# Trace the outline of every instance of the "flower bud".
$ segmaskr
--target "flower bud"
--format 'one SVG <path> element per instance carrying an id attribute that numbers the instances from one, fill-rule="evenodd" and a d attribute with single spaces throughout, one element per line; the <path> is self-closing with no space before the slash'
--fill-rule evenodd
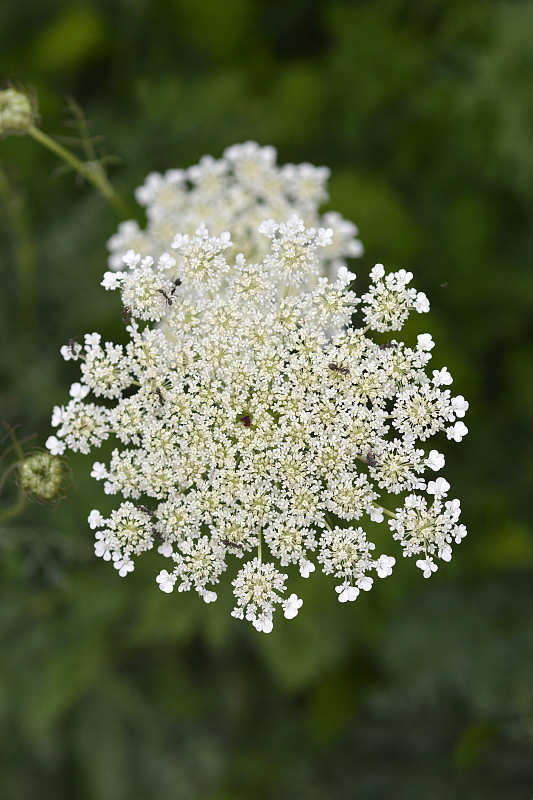
<path id="1" fill-rule="evenodd" d="M 17 483 L 20 489 L 31 498 L 39 502 L 53 502 L 59 500 L 61 491 L 64 485 L 68 470 L 64 460 L 45 451 L 41 451 L 24 458 L 19 465 L 17 479 Z"/>
<path id="2" fill-rule="evenodd" d="M 4 137 L 10 135 L 25 135 L 37 119 L 37 109 L 35 100 L 28 92 L 12 87 L 0 91 L 0 137 Z"/>

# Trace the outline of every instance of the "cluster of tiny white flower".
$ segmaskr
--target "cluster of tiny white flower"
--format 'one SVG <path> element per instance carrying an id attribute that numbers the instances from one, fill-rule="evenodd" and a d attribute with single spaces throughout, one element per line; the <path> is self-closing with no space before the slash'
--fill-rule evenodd
<path id="1" fill-rule="evenodd" d="M 112 435 L 116 442 L 109 463 L 94 462 L 92 474 L 110 495 L 121 494 L 124 502 L 106 519 L 95 509 L 88 518 L 96 532 L 95 554 L 111 561 L 122 577 L 134 568 L 134 558 L 154 546 L 171 564 L 156 577 L 162 592 L 196 590 L 207 603 L 217 599 L 213 589 L 232 559 L 244 562 L 232 583 L 236 600 L 233 616 L 250 620 L 258 631 L 271 632 L 275 607 L 280 604 L 287 619 L 295 617 L 303 601 L 294 593 L 285 598 L 287 575 L 277 569 L 295 565 L 306 579 L 319 565 L 336 578 L 339 601 L 351 601 L 372 587 L 372 573 L 383 579 L 392 573 L 395 557 L 382 554 L 375 558 L 363 521 L 382 522 L 387 513 L 390 527 L 405 556 L 423 555 L 417 563 L 427 578 L 437 568 L 434 558 L 450 561 L 452 541 L 460 542 L 466 531 L 459 523 L 459 500 L 444 501 L 450 485 L 443 477 L 425 482 L 424 473 L 441 471 L 445 456 L 416 446 L 441 431 L 458 442 L 468 430 L 460 420 L 469 406 L 462 396 L 450 396 L 451 375 L 446 368 L 426 374 L 434 342 L 429 334 L 420 334 L 413 348 L 395 340 L 378 344 L 367 333 L 397 331 L 411 311 L 428 312 L 427 297 L 409 286 L 412 275 L 402 270 L 388 275 L 380 264 L 371 271 L 372 288 L 359 299 L 348 287 L 356 276 L 341 265 L 334 280 L 325 277 L 323 252 L 332 246 L 332 228 L 308 226 L 295 214 L 286 221 L 262 220 L 251 246 L 253 257 L 236 250 L 229 232 L 212 235 L 205 226 L 171 237 L 174 255 L 127 252 L 122 261 L 123 270 L 105 273 L 103 287 L 122 292 L 123 317 L 130 338 L 126 346 L 102 343 L 97 333 L 87 335 L 83 346 L 72 340 L 60 350 L 65 360 L 81 360 L 81 379 L 71 387 L 71 402 L 53 410 L 52 424 L 59 429 L 46 443 L 53 454 L 66 449 L 86 453 Z M 246 152 L 274 176 L 272 150 L 261 160 L 253 147 L 227 151 L 224 166 L 232 162 L 235 178 L 257 191 L 259 179 Z M 224 187 L 229 172 L 210 159 L 191 173 L 201 186 Z M 317 201 L 321 180 L 306 166 L 283 173 Z M 404 503 L 391 512 L 382 507 L 380 489 L 390 494 L 408 493 Z M 147 202 L 172 182 L 151 178 L 145 196 Z M 359 305 L 365 326 L 355 327 L 351 320 Z M 90 390 L 103 404 L 84 401 Z"/>
<path id="2" fill-rule="evenodd" d="M 363 251 L 356 226 L 333 210 L 319 215 L 319 208 L 328 198 L 326 187 L 330 172 L 327 167 L 316 167 L 308 163 L 276 166 L 277 152 L 272 146 L 261 147 L 252 141 L 226 148 L 221 160 L 205 155 L 198 164 L 186 169 L 172 169 L 163 174 L 151 173 L 135 194 L 139 203 L 146 208 L 148 223 L 144 231 L 132 219 L 120 224 L 118 232 L 108 241 L 110 269 L 123 270 L 123 253 L 131 249 L 136 253 L 156 258 L 168 250 L 175 234 L 177 219 L 181 233 L 192 235 L 202 220 L 212 234 L 219 235 L 225 231 L 231 231 L 233 243 L 229 258 L 242 251 L 250 261 L 260 261 L 266 254 L 268 241 L 258 233 L 260 223 L 266 219 L 287 220 L 296 212 L 308 227 L 333 229 L 334 237 L 321 252 L 322 272 L 334 276 L 339 265 L 348 257 L 359 257 Z"/>

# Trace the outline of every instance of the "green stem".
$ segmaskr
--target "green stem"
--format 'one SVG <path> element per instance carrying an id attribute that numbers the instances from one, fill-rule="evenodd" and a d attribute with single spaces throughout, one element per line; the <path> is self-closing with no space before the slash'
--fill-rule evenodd
<path id="1" fill-rule="evenodd" d="M 19 489 L 16 501 L 13 505 L 0 511 L 0 523 L 4 522 L 18 515 L 24 508 L 26 504 L 26 498 L 23 491 Z M 11 465 L 8 469 L 9 472 L 23 460 L 24 456 L 22 449 L 17 439 L 13 428 L 6 423 L 2 423 L 12 441 L 12 445 L 17 457 L 17 461 L 15 465 Z"/>
<path id="2" fill-rule="evenodd" d="M 4 522 L 16 516 L 21 513 L 24 508 L 26 504 L 26 499 L 23 492 L 19 491 L 19 493 L 16 502 L 11 506 L 1 511 L 0 512 L 0 523 Z"/>
<path id="3" fill-rule="evenodd" d="M 86 163 L 73 154 L 57 141 L 33 125 L 28 130 L 29 134 L 36 140 L 68 164 L 97 189 L 102 196 L 112 205 L 120 216 L 127 218 L 136 215 L 115 191 L 109 181 L 102 167 L 98 162 Z"/>
<path id="4" fill-rule="evenodd" d="M 3 425 L 12 442 L 13 449 L 14 449 L 16 454 L 19 461 L 23 460 L 24 454 L 21 447 L 19 442 L 16 437 L 14 429 L 8 424 L 4 421 Z"/>
<path id="5" fill-rule="evenodd" d="M 19 462 L 17 461 L 5 469 L 0 480 L 0 496 L 2 492 L 5 482 L 10 474 L 18 468 Z"/>

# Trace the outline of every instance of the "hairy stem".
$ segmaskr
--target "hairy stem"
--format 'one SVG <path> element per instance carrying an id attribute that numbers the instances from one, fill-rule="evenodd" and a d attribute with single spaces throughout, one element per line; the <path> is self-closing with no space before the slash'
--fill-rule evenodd
<path id="1" fill-rule="evenodd" d="M 99 193 L 112 205 L 121 217 L 128 218 L 135 214 L 116 192 L 109 181 L 101 164 L 97 161 L 88 163 L 81 160 L 57 141 L 33 125 L 27 130 L 30 135 L 65 162 L 96 188 Z"/>

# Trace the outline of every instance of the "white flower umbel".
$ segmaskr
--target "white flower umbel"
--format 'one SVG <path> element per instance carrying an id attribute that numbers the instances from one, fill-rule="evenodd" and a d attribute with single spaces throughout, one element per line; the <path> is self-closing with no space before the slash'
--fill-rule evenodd
<path id="1" fill-rule="evenodd" d="M 163 592 L 195 590 L 208 604 L 216 599 L 214 588 L 230 565 L 239 565 L 232 583 L 236 600 L 233 616 L 250 620 L 258 631 L 270 632 L 278 606 L 289 620 L 297 615 L 303 601 L 286 587 L 290 573 L 309 578 L 318 565 L 337 580 L 339 602 L 349 602 L 391 573 L 396 559 L 391 554 L 377 554 L 368 533 L 387 516 L 395 540 L 406 556 L 420 556 L 418 563 L 426 576 L 436 569 L 435 559 L 450 560 L 452 541 L 459 542 L 466 532 L 459 522 L 459 501 L 445 499 L 450 484 L 436 474 L 444 465 L 444 456 L 423 444 L 437 433 L 458 440 L 467 430 L 460 420 L 469 404 L 450 393 L 451 376 L 446 368 L 426 373 L 434 341 L 423 333 L 411 348 L 397 339 L 377 344 L 368 333 L 398 330 L 411 311 L 427 312 L 427 299 L 408 285 L 412 276 L 402 270 L 388 275 L 380 264 L 372 270 L 372 288 L 362 297 L 363 328 L 350 322 L 361 301 L 348 287 L 354 276 L 343 267 L 334 281 L 321 275 L 323 251 L 331 247 L 332 231 L 293 217 L 283 220 L 266 219 L 254 235 L 253 256 L 233 253 L 234 231 L 214 235 L 203 225 L 194 233 L 170 231 L 173 255 L 126 253 L 121 270 L 104 279 L 105 289 L 121 291 L 127 344 L 103 343 L 96 332 L 61 349 L 65 358 L 81 360 L 81 376 L 71 389 L 72 400 L 52 414 L 57 433 L 49 440 L 49 449 L 88 452 L 110 436 L 114 445 L 109 462 L 93 461 L 92 474 L 110 495 L 121 495 L 121 503 L 108 519 L 93 509 L 88 522 L 96 532 L 96 554 L 111 562 L 122 577 L 133 569 L 136 557 L 155 547 L 165 564 L 156 581 Z M 254 188 L 269 167 L 252 147 L 246 169 L 234 153 L 235 174 Z M 209 161 L 198 172 L 199 185 L 224 185 L 227 173 Z M 407 497 L 394 512 L 384 508 L 381 491 Z M 304 177 L 313 201 L 313 173 L 310 167 Z M 166 184 L 154 180 L 154 198 Z M 304 180 L 295 167 L 290 180 Z"/>
<path id="2" fill-rule="evenodd" d="M 319 213 L 319 207 L 329 199 L 326 187 L 330 172 L 327 167 L 315 167 L 308 163 L 276 166 L 276 149 L 250 141 L 227 148 L 221 159 L 216 160 L 209 156 L 203 157 L 198 164 L 185 170 L 173 169 L 164 174 L 152 173 L 136 191 L 137 202 L 146 207 L 147 227 L 143 231 L 134 220 L 121 223 L 118 231 L 108 242 L 110 253 L 109 264 L 112 269 L 123 270 L 122 255 L 129 249 L 140 255 L 156 258 L 170 249 L 176 233 L 192 235 L 201 223 L 205 224 L 211 233 L 218 235 L 225 231 L 231 231 L 233 243 L 231 257 L 242 251 L 250 261 L 261 261 L 268 252 L 268 242 L 259 232 L 260 223 L 270 218 L 283 222 L 296 213 L 308 227 L 331 229 L 335 237 L 328 237 L 320 254 L 320 273 L 332 276 L 347 257 L 359 257 L 363 251 L 356 226 L 335 212 Z"/>

